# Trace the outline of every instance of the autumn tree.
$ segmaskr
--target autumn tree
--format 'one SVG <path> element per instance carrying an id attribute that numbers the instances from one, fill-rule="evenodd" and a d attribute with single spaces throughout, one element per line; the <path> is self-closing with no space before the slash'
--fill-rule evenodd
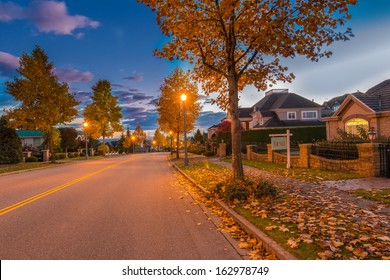
<path id="1" fill-rule="evenodd" d="M 159 99 L 156 103 L 157 113 L 158 111 L 158 117 L 157 121 L 161 130 L 168 133 L 171 131 L 175 134 L 177 143 L 179 143 L 180 135 L 183 131 L 184 120 L 183 113 L 183 106 L 186 106 L 186 130 L 191 131 L 194 127 L 202 106 L 198 102 L 199 97 L 197 85 L 191 81 L 189 73 L 185 73 L 182 69 L 176 68 L 173 73 L 166 78 L 163 84 L 160 88 L 160 94 Z M 187 97 L 185 103 L 181 101 L 180 97 L 184 92 Z M 176 158 L 180 156 L 177 148 Z"/>
<path id="2" fill-rule="evenodd" d="M 56 131 L 55 126 L 59 124 L 64 124 L 72 121 L 78 113 L 76 107 L 79 103 L 69 91 L 68 83 L 60 83 L 57 76 L 53 74 L 54 65 L 48 61 L 48 57 L 42 48 L 37 45 L 30 55 L 23 53 L 20 62 L 20 67 L 16 70 L 20 75 L 10 82 L 6 82 L 6 92 L 13 96 L 19 107 L 8 110 L 6 117 L 10 127 L 29 130 L 37 130 L 44 133 L 51 155 L 52 161 L 55 161 L 53 135 Z"/>
<path id="3" fill-rule="evenodd" d="M 60 136 L 61 140 L 60 145 L 64 152 L 67 153 L 69 148 L 74 149 L 77 147 L 78 143 L 76 139 L 78 135 L 76 129 L 72 127 L 62 127 L 58 129 L 60 133 Z"/>
<path id="4" fill-rule="evenodd" d="M 88 129 L 88 134 L 94 138 L 102 137 L 102 145 L 105 145 L 105 141 L 106 137 L 110 137 L 114 135 L 114 132 L 121 131 L 124 129 L 120 123 L 122 117 L 121 108 L 118 104 L 117 97 L 113 96 L 110 82 L 107 80 L 99 80 L 92 88 L 93 90 L 92 103 L 86 106 L 84 112 L 84 117 L 86 121 L 89 124 Z M 102 149 L 103 155 L 106 153 L 106 149 Z"/>
<path id="5" fill-rule="evenodd" d="M 146 134 L 141 126 L 142 125 L 137 125 L 132 134 L 132 137 L 131 137 L 134 143 L 136 143 L 141 147 L 143 147 L 143 145 L 146 139 Z"/>
<path id="6" fill-rule="evenodd" d="M 203 135 L 199 129 L 197 129 L 196 134 L 195 132 L 194 139 L 195 143 L 204 143 L 204 139 Z"/>
<path id="7" fill-rule="evenodd" d="M 163 134 L 161 133 L 159 128 L 157 128 L 154 134 L 153 141 L 155 141 L 155 145 L 158 147 L 160 147 L 164 146 L 164 139 L 165 141 Z"/>
<path id="8" fill-rule="evenodd" d="M 231 117 L 232 151 L 232 157 L 233 177 L 239 179 L 243 179 L 243 170 L 241 156 L 241 135 L 239 117 L 239 92 L 247 85 L 252 84 L 260 90 L 265 90 L 267 86 L 278 81 L 290 82 L 295 78 L 282 63 L 280 58 L 293 58 L 297 56 L 303 56 L 310 60 L 315 61 L 323 57 L 328 57 L 332 54 L 327 47 L 335 41 L 346 40 L 352 35 L 349 28 L 344 32 L 340 32 L 339 28 L 351 17 L 348 10 L 349 5 L 355 5 L 358 0 L 323 0 L 319 1 L 307 0 L 272 0 L 266 1 L 244 0 L 137 0 L 144 3 L 157 13 L 157 21 L 163 33 L 171 39 L 155 54 L 171 60 L 175 59 L 188 60 L 193 64 L 193 77 L 202 84 L 203 91 L 207 94 L 218 92 L 217 103 L 221 108 L 226 109 Z"/>

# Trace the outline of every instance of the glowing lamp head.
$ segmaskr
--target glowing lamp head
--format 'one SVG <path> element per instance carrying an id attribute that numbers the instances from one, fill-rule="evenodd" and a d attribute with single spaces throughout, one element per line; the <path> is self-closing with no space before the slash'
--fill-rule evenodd
<path id="1" fill-rule="evenodd" d="M 88 127 L 88 123 L 86 122 L 84 122 L 83 125 L 85 128 Z"/>
<path id="2" fill-rule="evenodd" d="M 180 97 L 181 101 L 184 101 L 182 102 L 186 101 L 187 97 L 186 94 L 183 93 Z"/>

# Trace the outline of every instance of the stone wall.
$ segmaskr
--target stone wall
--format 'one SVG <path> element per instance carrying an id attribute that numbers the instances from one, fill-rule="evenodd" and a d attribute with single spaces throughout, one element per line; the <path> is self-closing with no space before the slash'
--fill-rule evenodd
<path id="1" fill-rule="evenodd" d="M 308 168 L 333 171 L 340 171 L 348 173 L 356 173 L 367 177 L 378 176 L 380 175 L 379 144 L 366 143 L 357 145 L 359 153 L 359 159 L 355 160 L 333 160 L 320 157 L 311 154 L 311 144 L 300 144 L 300 156 L 291 156 L 291 166 L 294 167 Z M 248 153 L 243 155 L 243 159 L 272 162 L 278 164 L 287 164 L 287 155 L 282 154 L 271 149 L 271 145 L 267 144 L 268 153 L 265 155 L 258 154 L 253 152 L 253 146 L 247 146 Z"/>

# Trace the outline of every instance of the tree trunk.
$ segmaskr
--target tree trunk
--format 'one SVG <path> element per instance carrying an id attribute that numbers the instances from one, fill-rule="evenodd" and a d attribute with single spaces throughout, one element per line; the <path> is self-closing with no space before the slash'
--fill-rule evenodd
<path id="1" fill-rule="evenodd" d="M 179 137 L 180 133 L 178 131 L 177 136 L 177 137 L 176 141 L 177 139 L 176 144 L 177 142 L 176 147 L 176 159 L 179 159 Z"/>
<path id="2" fill-rule="evenodd" d="M 239 118 L 238 93 L 238 82 L 234 75 L 229 75 L 229 81 L 228 79 L 229 87 L 229 112 L 231 120 L 231 126 L 232 148 L 232 160 L 233 178 L 237 180 L 243 180 L 244 176 L 241 153 L 241 126 Z"/>
<path id="3" fill-rule="evenodd" d="M 103 135 L 102 147 L 103 149 L 103 156 L 107 155 L 106 154 L 105 149 L 105 136 Z"/>
<path id="4" fill-rule="evenodd" d="M 56 159 L 55 158 L 54 150 L 53 137 L 53 127 L 50 132 L 48 134 L 48 139 L 49 151 L 51 159 L 51 162 L 54 163 L 55 163 Z"/>

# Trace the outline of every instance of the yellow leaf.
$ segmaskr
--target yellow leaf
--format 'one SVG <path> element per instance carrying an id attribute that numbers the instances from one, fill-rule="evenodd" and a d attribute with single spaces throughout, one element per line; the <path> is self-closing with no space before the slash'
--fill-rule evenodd
<path id="1" fill-rule="evenodd" d="M 265 230 L 269 231 L 272 230 L 276 229 L 277 227 L 278 226 L 271 225 L 266 227 L 265 226 Z"/>
<path id="2" fill-rule="evenodd" d="M 367 256 L 369 254 L 363 250 L 364 249 L 358 248 L 354 250 L 353 251 L 352 253 L 356 256 L 363 258 Z"/>

